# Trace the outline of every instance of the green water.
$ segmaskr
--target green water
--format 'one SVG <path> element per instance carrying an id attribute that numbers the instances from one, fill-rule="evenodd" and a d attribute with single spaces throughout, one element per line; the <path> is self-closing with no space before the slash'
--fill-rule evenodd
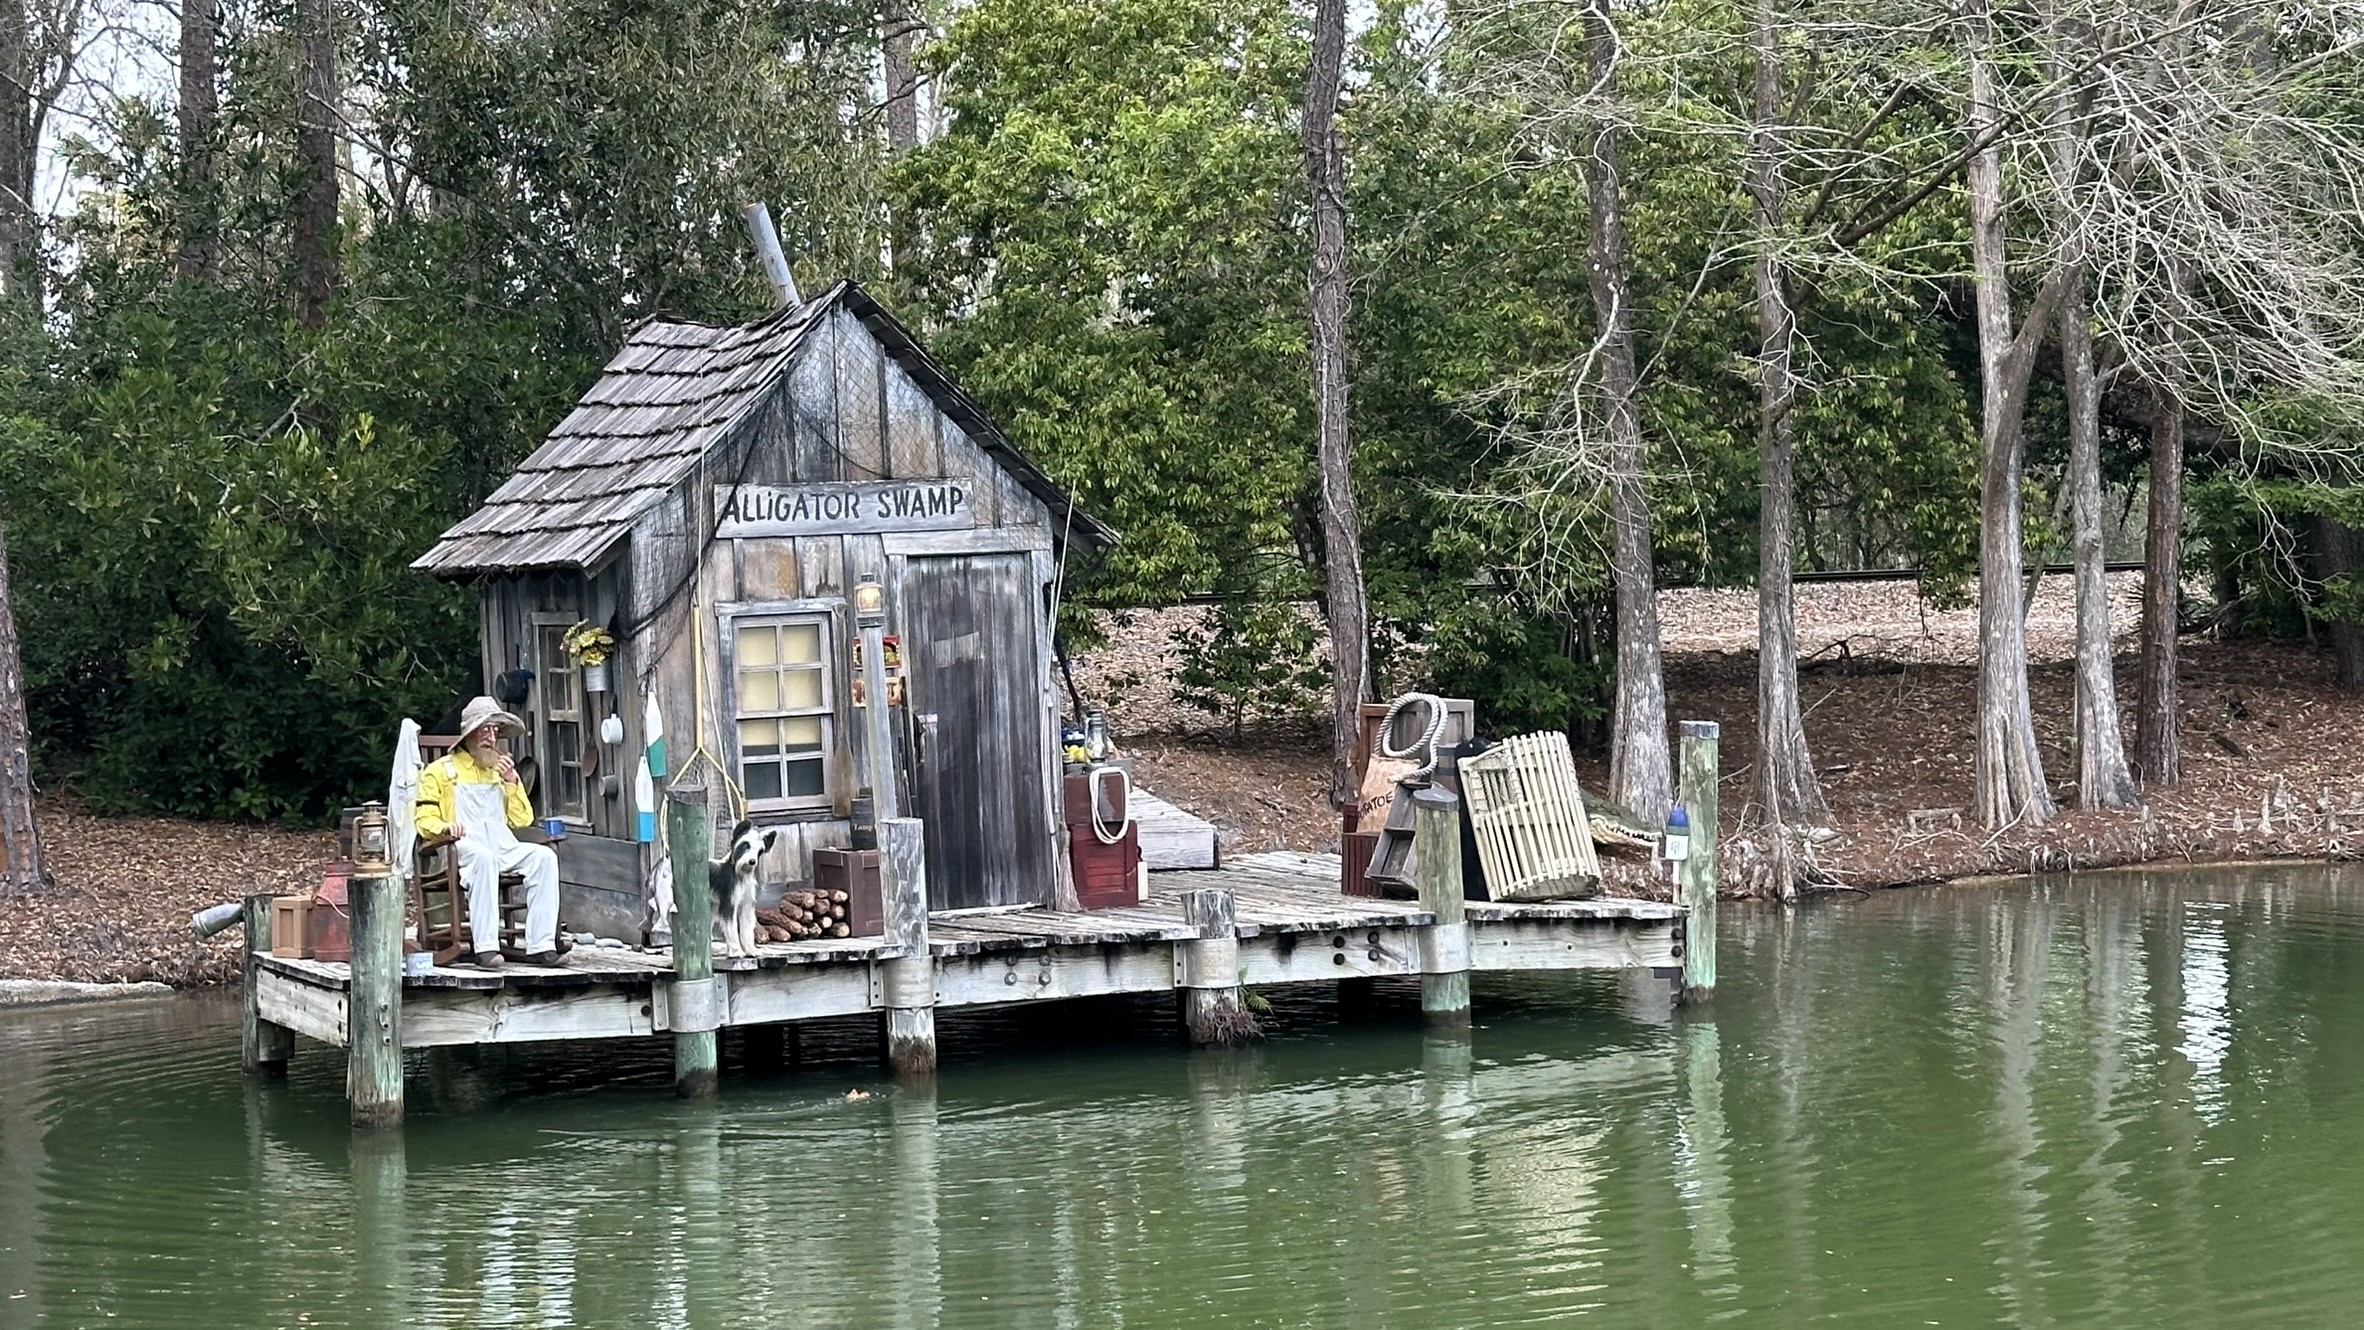
<path id="1" fill-rule="evenodd" d="M 254 1086 L 238 1073 L 234 1007 L 217 997 L 0 1019 L 0 1326 L 483 1326 L 1472 1327 L 1577 1325 L 2320 1326 L 2364 1321 L 2364 872 L 2275 868 L 1886 893 L 1797 911 L 1727 910 L 1715 1018 L 1670 1017 L 1660 985 L 1610 978 L 1481 982 L 1472 1042 L 1424 1040 L 1408 989 L 1342 1011 L 1327 989 L 1282 996 L 1272 1040 L 1245 1056 L 1184 1054 L 1160 1004 L 1091 1005 L 946 1024 L 947 1066 L 933 1093 L 897 1092 L 876 1077 L 859 1027 L 816 1034 L 801 1068 L 762 1077 L 729 1067 L 719 1107 L 677 1104 L 663 1045 L 514 1053 L 477 1064 L 412 1062 L 410 1123 L 394 1137 L 358 1140 L 344 1127 L 340 1054 L 303 1043 L 290 1080 Z"/>

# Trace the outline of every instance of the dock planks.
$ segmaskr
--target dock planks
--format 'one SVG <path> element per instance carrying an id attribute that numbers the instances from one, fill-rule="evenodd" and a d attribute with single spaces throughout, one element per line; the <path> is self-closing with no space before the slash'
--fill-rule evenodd
<path id="1" fill-rule="evenodd" d="M 1087 912 L 1024 908 L 940 913 L 930 919 L 927 939 L 941 1006 L 993 1005 L 1175 987 L 1175 955 L 1200 935 L 1183 917 L 1183 893 L 1216 888 L 1233 896 L 1241 971 L 1249 983 L 1270 984 L 1423 973 L 1421 935 L 1438 921 L 1416 902 L 1344 896 L 1335 856 L 1276 852 L 1239 857 L 1223 867 L 1153 873 L 1149 898 L 1138 905 Z M 404 1043 L 410 1046 L 654 1035 L 667 1031 L 673 973 L 670 953 L 577 947 L 564 966 L 447 967 L 404 979 Z M 1468 903 L 1471 964 L 1485 970 L 1666 967 L 1679 960 L 1681 909 L 1665 902 L 1596 899 L 1545 903 Z M 877 965 L 904 955 L 877 937 L 764 944 L 752 958 L 715 957 L 731 1024 L 770 1024 L 878 1009 Z M 256 956 L 276 1020 L 309 1037 L 341 1045 L 349 972 L 343 963 Z"/>

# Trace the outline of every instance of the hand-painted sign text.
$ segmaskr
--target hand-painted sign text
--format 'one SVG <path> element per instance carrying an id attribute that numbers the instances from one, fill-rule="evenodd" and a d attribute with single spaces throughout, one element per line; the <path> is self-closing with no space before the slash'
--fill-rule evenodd
<path id="1" fill-rule="evenodd" d="M 767 485 L 716 486 L 715 492 L 717 535 L 727 538 L 812 536 L 972 529 L 975 523 L 970 479 L 929 479 L 923 480 L 771 486 Z"/>

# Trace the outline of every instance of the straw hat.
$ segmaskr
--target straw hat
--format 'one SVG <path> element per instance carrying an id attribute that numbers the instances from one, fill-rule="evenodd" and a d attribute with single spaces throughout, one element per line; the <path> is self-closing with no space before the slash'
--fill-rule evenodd
<path id="1" fill-rule="evenodd" d="M 490 696 L 478 696 L 468 703 L 461 714 L 460 735 L 462 743 L 478 729 L 489 724 L 499 726 L 498 734 L 505 736 L 523 733 L 525 727 L 521 719 L 504 709 Z"/>

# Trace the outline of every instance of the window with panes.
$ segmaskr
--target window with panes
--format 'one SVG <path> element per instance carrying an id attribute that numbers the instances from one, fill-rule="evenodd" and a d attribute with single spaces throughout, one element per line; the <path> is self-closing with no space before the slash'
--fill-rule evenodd
<path id="1" fill-rule="evenodd" d="M 827 771 L 833 708 L 833 672 L 829 666 L 829 623 L 825 617 L 761 617 L 743 617 L 734 621 L 732 661 L 740 783 L 751 808 L 790 808 L 820 806 L 830 803 Z"/>
<path id="2" fill-rule="evenodd" d="M 539 692 L 542 765 L 544 772 L 540 793 L 544 816 L 556 816 L 575 823 L 587 823 L 586 783 L 583 768 L 585 710 L 579 668 L 562 644 L 572 619 L 561 622 L 537 622 L 538 670 L 536 685 Z"/>

